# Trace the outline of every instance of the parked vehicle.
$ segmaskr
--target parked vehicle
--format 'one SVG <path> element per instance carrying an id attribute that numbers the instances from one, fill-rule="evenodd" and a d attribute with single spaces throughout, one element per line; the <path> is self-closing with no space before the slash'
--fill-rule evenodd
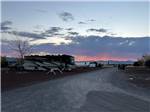
<path id="1" fill-rule="evenodd" d="M 97 67 L 98 65 L 98 63 L 94 61 L 89 63 L 89 67 Z"/>
<path id="2" fill-rule="evenodd" d="M 29 56 L 25 56 L 25 59 L 30 60 L 35 60 L 41 62 L 46 62 L 56 65 L 59 69 L 69 71 L 75 68 L 76 67 L 75 64 L 74 57 L 69 55 L 50 55 L 40 56 L 36 55 L 33 55 Z"/>
<path id="3" fill-rule="evenodd" d="M 74 65 L 68 64 L 66 65 L 64 70 L 69 71 L 70 71 L 76 68 L 76 66 Z"/>
<path id="4" fill-rule="evenodd" d="M 32 61 L 29 61 L 25 60 L 23 64 L 15 64 L 10 67 L 10 68 L 20 71 L 25 71 L 23 70 L 28 71 L 33 71 L 37 70 L 42 71 L 46 71 L 46 69 L 40 66 L 39 66 Z"/>

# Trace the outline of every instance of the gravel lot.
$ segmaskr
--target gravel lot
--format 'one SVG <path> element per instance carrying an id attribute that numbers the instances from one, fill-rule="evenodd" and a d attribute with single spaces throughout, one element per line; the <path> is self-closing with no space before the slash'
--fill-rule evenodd
<path id="1" fill-rule="evenodd" d="M 150 89 L 138 87 L 131 84 L 126 81 L 125 72 L 119 71 L 115 68 L 107 68 L 87 73 L 82 73 L 80 74 L 49 81 L 33 85 L 30 86 L 2 92 L 1 96 L 2 102 L 2 112 L 150 112 Z"/>

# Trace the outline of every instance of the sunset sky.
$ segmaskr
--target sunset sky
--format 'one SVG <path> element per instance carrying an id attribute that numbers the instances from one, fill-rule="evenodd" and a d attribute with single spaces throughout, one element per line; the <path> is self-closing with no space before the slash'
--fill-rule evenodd
<path id="1" fill-rule="evenodd" d="M 150 22 L 149 20 L 150 16 L 150 7 L 149 9 L 150 2 L 146 1 L 142 2 L 82 2 L 41 2 L 43 1 L 35 2 L 28 1 L 24 2 L 1 2 L 1 16 L 2 14 L 1 22 L 1 32 L 2 36 L 1 41 L 1 55 L 10 56 L 16 56 L 16 53 L 7 47 L 7 40 L 13 40 L 17 37 L 23 39 L 28 39 L 31 45 L 34 45 L 33 53 L 50 54 L 66 54 L 73 55 L 77 61 L 96 60 L 135 60 L 140 57 L 144 54 L 150 53 L 150 30 L 149 26 Z"/>

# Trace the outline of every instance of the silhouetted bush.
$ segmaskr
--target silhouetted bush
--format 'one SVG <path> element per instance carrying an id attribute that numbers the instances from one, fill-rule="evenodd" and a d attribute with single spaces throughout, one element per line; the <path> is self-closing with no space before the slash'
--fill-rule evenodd
<path id="1" fill-rule="evenodd" d="M 7 63 L 6 57 L 1 57 L 1 67 L 7 67 L 8 65 L 8 61 Z"/>
<path id="2" fill-rule="evenodd" d="M 134 62 L 133 66 L 143 66 L 143 63 L 145 62 L 141 61 L 137 61 L 135 62 Z"/>
<path id="3" fill-rule="evenodd" d="M 145 65 L 146 67 L 150 67 L 150 60 L 146 60 L 148 61 L 145 61 Z"/>
<path id="4" fill-rule="evenodd" d="M 100 67 L 104 66 L 102 64 L 98 64 L 98 67 L 102 68 Z"/>
<path id="5" fill-rule="evenodd" d="M 133 65 L 134 66 L 140 66 L 138 62 L 134 62 Z"/>
<path id="6" fill-rule="evenodd" d="M 118 66 L 118 70 L 119 69 L 125 70 L 125 67 L 128 65 L 123 64 L 119 64 Z"/>

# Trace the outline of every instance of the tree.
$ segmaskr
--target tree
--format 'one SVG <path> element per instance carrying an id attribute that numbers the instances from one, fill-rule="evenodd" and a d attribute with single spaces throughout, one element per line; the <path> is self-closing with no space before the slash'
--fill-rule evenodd
<path id="1" fill-rule="evenodd" d="M 10 40 L 9 45 L 10 49 L 16 52 L 21 60 L 22 63 L 23 60 L 25 55 L 26 55 L 30 53 L 31 53 L 32 46 L 30 45 L 28 40 L 22 40 L 19 39 L 11 41 Z"/>

